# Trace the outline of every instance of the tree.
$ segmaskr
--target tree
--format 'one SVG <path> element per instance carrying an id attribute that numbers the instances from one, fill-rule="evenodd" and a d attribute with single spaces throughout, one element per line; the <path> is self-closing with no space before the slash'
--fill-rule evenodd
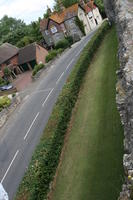
<path id="1" fill-rule="evenodd" d="M 67 8 L 68 7 L 74 4 L 79 2 L 79 0 L 55 0 L 55 6 L 54 8 L 56 11 L 60 11 L 61 9 L 61 7 L 62 5 Z"/>
<path id="2" fill-rule="evenodd" d="M 106 16 L 104 6 L 103 0 L 95 0 L 95 3 L 98 7 L 100 11 L 100 12 L 105 19 Z"/>

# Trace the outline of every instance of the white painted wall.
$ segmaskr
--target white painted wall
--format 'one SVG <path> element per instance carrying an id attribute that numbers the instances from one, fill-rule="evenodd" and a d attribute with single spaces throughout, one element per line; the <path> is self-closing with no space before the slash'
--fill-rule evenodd
<path id="1" fill-rule="evenodd" d="M 92 11 L 91 11 L 87 14 L 87 18 L 89 22 L 89 23 L 92 31 L 96 26 L 96 22 Z"/>
<path id="2" fill-rule="evenodd" d="M 91 28 L 87 19 L 85 12 L 79 7 L 78 10 L 78 17 L 82 22 L 83 20 L 83 22 L 85 29 L 85 33 L 88 34 L 90 32 Z"/>
<path id="3" fill-rule="evenodd" d="M 100 13 L 98 8 L 94 8 L 96 9 L 93 9 L 93 13 L 94 17 L 99 25 L 100 24 L 102 23 L 102 17 Z"/>

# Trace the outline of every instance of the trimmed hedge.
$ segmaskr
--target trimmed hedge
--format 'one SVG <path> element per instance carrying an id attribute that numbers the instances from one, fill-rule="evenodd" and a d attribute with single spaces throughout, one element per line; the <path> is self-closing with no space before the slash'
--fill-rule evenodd
<path id="1" fill-rule="evenodd" d="M 109 28 L 108 22 L 104 22 L 98 30 L 91 40 L 84 49 L 79 59 L 67 81 L 59 97 L 52 113 L 40 142 L 36 149 L 34 153 L 28 170 L 20 186 L 16 199 L 18 200 L 22 199 L 33 200 L 47 200 L 47 195 L 50 189 L 50 185 L 53 180 L 59 161 L 60 156 L 64 141 L 64 138 L 67 128 L 69 122 L 71 117 L 72 110 L 76 102 L 81 85 L 83 81 L 84 76 L 95 53 L 106 33 Z"/>
<path id="2" fill-rule="evenodd" d="M 39 71 L 46 66 L 42 63 L 41 64 L 35 65 L 34 70 L 33 68 L 32 76 L 35 76 L 37 73 Z"/>

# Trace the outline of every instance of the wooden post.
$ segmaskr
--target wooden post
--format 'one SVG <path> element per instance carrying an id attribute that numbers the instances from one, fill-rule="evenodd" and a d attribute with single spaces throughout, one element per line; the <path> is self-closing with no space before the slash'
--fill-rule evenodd
<path id="1" fill-rule="evenodd" d="M 30 71 L 32 71 L 32 67 L 31 67 L 30 63 L 27 63 L 28 66 Z"/>

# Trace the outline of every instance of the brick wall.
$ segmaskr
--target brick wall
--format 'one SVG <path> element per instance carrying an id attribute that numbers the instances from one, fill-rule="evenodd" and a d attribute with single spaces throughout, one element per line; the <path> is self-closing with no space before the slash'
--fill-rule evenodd
<path id="1" fill-rule="evenodd" d="M 48 51 L 39 45 L 36 45 L 36 61 L 38 65 L 41 61 L 43 64 L 45 64 L 45 59 L 48 54 Z"/>

